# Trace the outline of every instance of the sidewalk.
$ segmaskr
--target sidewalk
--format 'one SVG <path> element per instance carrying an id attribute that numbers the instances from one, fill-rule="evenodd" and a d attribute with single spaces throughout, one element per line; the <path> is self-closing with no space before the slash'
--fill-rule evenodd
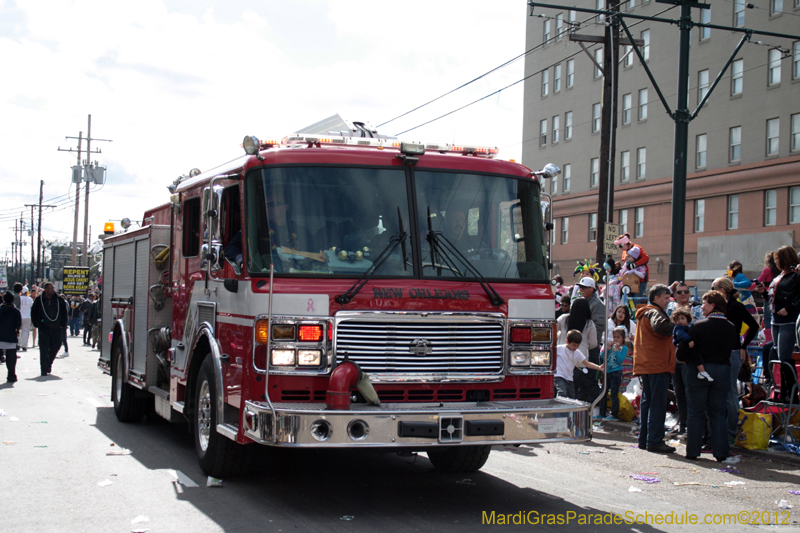
<path id="1" fill-rule="evenodd" d="M 775 451 L 768 450 L 752 450 L 738 446 L 732 445 L 730 450 L 734 453 L 755 457 L 765 460 L 769 460 L 786 464 L 792 464 L 800 466 L 800 457 L 787 451 L 775 449 Z M 639 424 L 631 422 L 602 420 L 594 420 L 595 424 L 600 423 L 605 427 L 629 433 L 634 429 L 639 430 Z M 685 445 L 685 441 L 681 440 L 681 445 Z"/>

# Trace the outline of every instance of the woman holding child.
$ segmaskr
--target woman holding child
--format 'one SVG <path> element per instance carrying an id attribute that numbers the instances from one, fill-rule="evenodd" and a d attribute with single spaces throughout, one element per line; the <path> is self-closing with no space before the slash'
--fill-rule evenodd
<path id="1" fill-rule="evenodd" d="M 688 335 L 694 343 L 694 353 L 704 362 L 705 371 L 713 380 L 701 379 L 698 374 L 696 361 L 687 363 L 692 370 L 685 373 L 687 395 L 689 399 L 688 406 L 687 445 L 686 458 L 693 460 L 699 459 L 701 451 L 703 434 L 707 416 L 710 429 L 710 442 L 714 457 L 721 462 L 729 461 L 729 444 L 726 425 L 727 400 L 730 387 L 729 378 L 731 371 L 731 353 L 738 342 L 738 333 L 733 324 L 726 318 L 727 302 L 725 297 L 721 292 L 713 290 L 706 293 L 703 297 L 702 311 L 705 318 L 694 322 L 689 328 Z"/>

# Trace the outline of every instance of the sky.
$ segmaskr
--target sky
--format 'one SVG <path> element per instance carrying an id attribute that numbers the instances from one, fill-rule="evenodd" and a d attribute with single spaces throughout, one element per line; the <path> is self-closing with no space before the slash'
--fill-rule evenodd
<path id="1" fill-rule="evenodd" d="M 167 184 L 194 168 L 206 171 L 242 155 L 241 143 L 245 134 L 265 138 L 283 136 L 334 114 L 378 126 L 487 72 L 524 52 L 527 11 L 525 0 L 437 2 L 414 0 L 391 2 L 368 0 L 217 0 L 48 0 L 44 2 L 0 0 L 0 119 L 4 127 L 0 131 L 0 257 L 11 259 L 14 220 L 23 217 L 28 228 L 32 209 L 23 206 L 39 202 L 40 181 L 44 180 L 43 203 L 59 207 L 43 210 L 42 239 L 72 242 L 75 200 L 70 168 L 77 163 L 77 153 L 58 150 L 76 149 L 79 132 L 86 138 L 90 114 L 92 138 L 111 140 L 92 142 L 91 160 L 107 168 L 106 184 L 90 188 L 89 217 L 94 242 L 106 221 L 141 220 L 145 209 L 168 202 Z M 474 105 L 400 136 L 405 141 L 450 142 L 499 146 L 499 158 L 521 160 L 523 83 L 519 83 Z M 521 59 L 434 103 L 377 129 L 382 133 L 397 134 L 443 115 L 524 78 Z M 84 191 L 81 187 L 79 236 L 84 224 Z M 25 236 L 25 259 L 30 258 L 30 237 Z"/>

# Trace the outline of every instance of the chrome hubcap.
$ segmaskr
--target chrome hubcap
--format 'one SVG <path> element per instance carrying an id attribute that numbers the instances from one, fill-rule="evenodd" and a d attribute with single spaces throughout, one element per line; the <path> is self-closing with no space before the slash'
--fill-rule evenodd
<path id="1" fill-rule="evenodd" d="M 209 386 L 207 381 L 203 381 L 201 385 L 198 398 L 197 415 L 197 424 L 198 442 L 202 450 L 206 451 L 209 443 L 211 420 L 211 398 Z"/>

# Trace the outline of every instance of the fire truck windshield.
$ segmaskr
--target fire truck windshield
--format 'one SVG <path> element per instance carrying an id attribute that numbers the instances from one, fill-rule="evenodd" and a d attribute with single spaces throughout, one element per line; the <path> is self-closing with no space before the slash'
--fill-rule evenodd
<path id="1" fill-rule="evenodd" d="M 407 236 L 374 273 L 374 277 L 412 277 L 475 278 L 464 268 L 448 268 L 447 257 L 431 253 L 427 230 L 439 231 L 488 280 L 548 280 L 544 229 L 539 198 L 539 185 L 533 179 L 400 168 L 351 168 L 327 166 L 287 167 L 269 167 L 252 171 L 246 178 L 246 252 L 248 271 L 255 275 L 265 275 L 273 263 L 276 273 L 358 278 L 372 266 L 378 255 L 403 228 Z M 411 214 L 409 190 L 416 196 L 417 214 Z"/>

